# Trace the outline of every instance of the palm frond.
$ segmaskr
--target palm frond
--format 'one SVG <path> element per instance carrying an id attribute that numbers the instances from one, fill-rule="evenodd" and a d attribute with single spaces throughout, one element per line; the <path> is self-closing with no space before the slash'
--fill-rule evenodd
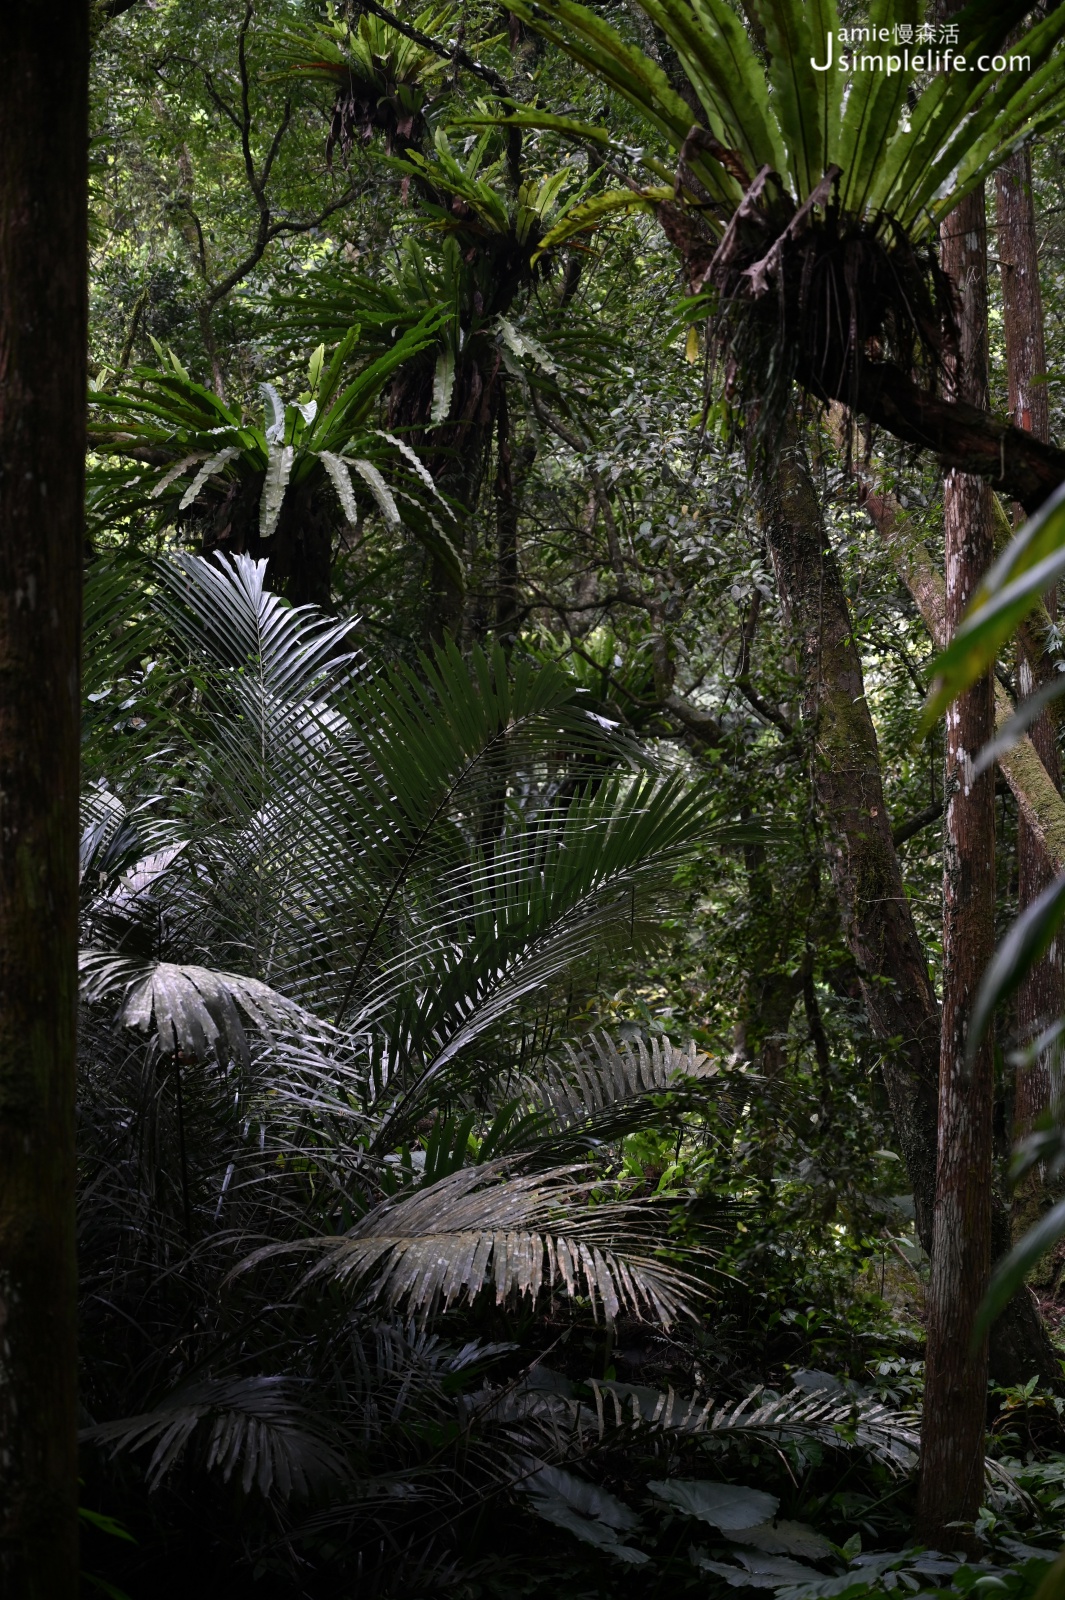
<path id="1" fill-rule="evenodd" d="M 202 1060 L 215 1053 L 248 1066 L 250 1059 L 249 1041 L 240 1014 L 241 1010 L 254 1026 L 267 1034 L 281 1030 L 306 1035 L 320 1032 L 320 1025 L 299 1007 L 256 979 L 193 965 L 159 961 L 147 963 L 90 948 L 79 953 L 82 999 L 91 1004 L 120 996 L 118 1020 L 123 1026 L 151 1035 L 152 1043 L 165 1056 L 175 1055 L 185 1060 Z"/>
<path id="2" fill-rule="evenodd" d="M 673 1091 L 681 1103 L 690 1104 L 690 1091 L 703 1098 L 719 1072 L 717 1064 L 690 1041 L 686 1049 L 679 1049 L 666 1038 L 626 1040 L 619 1046 L 604 1033 L 593 1036 L 583 1049 L 565 1045 L 566 1062 L 544 1062 L 528 1086 L 532 1103 L 538 1107 L 542 1120 L 537 1142 L 538 1151 L 613 1140 L 653 1120 L 660 1122 L 663 1115 L 661 1097 Z"/>
<path id="3" fill-rule="evenodd" d="M 153 1448 L 145 1471 L 149 1490 L 157 1490 L 195 1440 L 207 1471 L 219 1471 L 227 1484 L 235 1475 L 245 1495 L 255 1489 L 263 1498 L 283 1501 L 306 1497 L 324 1483 L 343 1484 L 350 1470 L 321 1424 L 300 1406 L 296 1385 L 283 1377 L 210 1379 L 181 1388 L 146 1413 L 84 1428 L 80 1437 L 86 1442 L 111 1446 L 115 1452 Z"/>
<path id="4" fill-rule="evenodd" d="M 611 1321 L 622 1308 L 638 1318 L 649 1314 L 667 1326 L 688 1309 L 694 1281 L 654 1253 L 650 1207 L 638 1202 L 588 1203 L 598 1186 L 591 1180 L 579 1181 L 580 1167 L 565 1167 L 535 1176 L 509 1175 L 506 1163 L 489 1163 L 454 1173 L 426 1188 L 382 1202 L 343 1236 L 305 1240 L 298 1246 L 269 1246 L 249 1257 L 242 1271 L 294 1248 L 320 1256 L 304 1281 L 326 1276 L 339 1283 L 365 1287 L 369 1299 L 404 1305 L 413 1313 L 446 1306 L 489 1285 L 499 1304 L 512 1295 L 536 1301 L 541 1291 L 559 1287 L 569 1296 L 583 1295 Z"/>
<path id="5" fill-rule="evenodd" d="M 919 1453 L 919 1433 L 915 1418 L 898 1414 L 877 1400 L 820 1390 L 809 1393 L 797 1388 L 781 1396 L 758 1388 L 735 1404 L 715 1405 L 714 1400 L 700 1401 L 637 1385 L 597 1383 L 593 1386 L 601 1396 L 603 1425 L 641 1427 L 726 1439 L 758 1438 L 778 1445 L 789 1440 L 814 1440 L 833 1447 L 860 1450 L 896 1474 L 909 1473 L 916 1465 Z"/>
<path id="6" fill-rule="evenodd" d="M 486 1402 L 501 1417 L 542 1422 L 544 1443 L 554 1440 L 556 1448 L 569 1429 L 587 1443 L 589 1436 L 613 1449 L 626 1435 L 664 1434 L 698 1443 L 760 1441 L 775 1447 L 808 1441 L 837 1449 L 861 1451 L 896 1475 L 905 1475 L 916 1468 L 920 1445 L 917 1418 L 896 1412 L 870 1397 L 841 1393 L 838 1386 L 809 1392 L 796 1388 L 783 1395 L 758 1387 L 738 1401 L 719 1403 L 712 1398 L 682 1396 L 673 1390 L 614 1381 L 588 1380 L 591 1402 L 575 1393 L 572 1384 L 540 1366 L 522 1383 Z"/>

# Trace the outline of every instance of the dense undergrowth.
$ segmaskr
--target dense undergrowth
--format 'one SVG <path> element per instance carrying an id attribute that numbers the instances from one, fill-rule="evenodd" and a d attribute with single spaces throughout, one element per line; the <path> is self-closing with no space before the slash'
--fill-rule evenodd
<path id="1" fill-rule="evenodd" d="M 351 625 L 287 606 L 263 587 L 264 564 L 180 558 L 138 568 L 141 600 L 126 628 L 114 628 L 115 572 L 103 565 L 89 580 L 88 637 L 117 676 L 150 635 L 155 653 L 133 719 L 108 720 L 109 688 L 88 701 L 84 913 L 80 1230 L 87 1573 L 130 1594 L 206 1593 L 651 1593 L 749 1584 L 812 1596 L 984 1582 L 983 1569 L 907 1551 L 920 1407 L 922 1268 L 883 1115 L 839 1066 L 828 1081 L 776 1081 L 641 1022 L 630 999 L 703 851 L 763 846 L 765 829 L 722 819 L 715 790 L 586 708 L 587 695 L 557 667 L 441 652 L 417 674 L 374 666 Z M 995 1457 L 982 1524 L 995 1573 L 1018 1596 L 1032 1589 L 1061 1499 L 1059 1402 L 1033 1393 L 989 1396 Z"/>

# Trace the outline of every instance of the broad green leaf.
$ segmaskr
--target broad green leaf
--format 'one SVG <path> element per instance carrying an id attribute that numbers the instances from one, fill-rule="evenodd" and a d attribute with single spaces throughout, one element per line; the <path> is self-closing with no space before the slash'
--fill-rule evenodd
<path id="1" fill-rule="evenodd" d="M 807 1524 L 785 1519 L 779 1519 L 749 1528 L 730 1530 L 734 1542 L 752 1547 L 768 1554 L 781 1554 L 806 1557 L 815 1560 L 824 1560 L 832 1556 L 833 1548 L 829 1541 Z"/>
<path id="2" fill-rule="evenodd" d="M 1041 597 L 1065 572 L 1065 485 L 1061 486 L 1020 530 L 988 572 L 951 641 L 933 664 L 934 685 L 922 719 L 922 731 L 926 734 L 954 699 L 988 670 L 1021 621 L 1035 606 Z"/>
<path id="3" fill-rule="evenodd" d="M 974 1329 L 974 1341 L 983 1336 L 1016 1292 L 1023 1287 L 1028 1275 L 1037 1262 L 1065 1236 L 1065 1199 L 1051 1207 L 1024 1236 L 994 1271 L 987 1295 L 980 1309 Z M 1065 1580 L 1065 1564 L 1058 1579 Z"/>
<path id="4" fill-rule="evenodd" d="M 768 75 L 772 93 L 771 106 L 783 136 L 796 199 L 805 200 L 824 175 L 827 132 L 824 125 L 824 76 L 813 68 L 815 47 L 820 61 L 824 40 L 813 40 L 805 0 L 752 0 L 752 5 L 764 30 L 769 59 Z"/>
<path id="5" fill-rule="evenodd" d="M 260 504 L 260 537 L 271 537 L 276 528 L 285 492 L 290 479 L 295 458 L 295 451 L 292 445 L 279 446 L 271 442 L 269 449 L 269 458 L 265 473 Z"/>
<path id="6" fill-rule="evenodd" d="M 438 500 L 442 497 L 431 474 L 415 451 L 407 442 L 392 434 L 380 429 L 374 429 L 374 433 L 388 442 L 403 456 L 424 484 Z"/>
<path id="7" fill-rule="evenodd" d="M 740 156 L 750 180 L 763 165 L 782 171 L 787 163 L 778 120 L 771 105 L 767 80 L 742 21 L 724 0 L 695 0 L 690 8 L 680 0 L 651 0 L 643 7 L 677 52 L 707 114 L 709 131 Z"/>
<path id="8" fill-rule="evenodd" d="M 950 165 L 943 166 L 943 151 L 958 130 L 980 116 L 980 102 L 996 92 L 1001 74 L 938 73 L 920 95 L 910 117 L 909 131 L 897 135 L 881 176 L 875 180 L 869 201 L 895 215 L 916 236 L 935 224 L 927 209 L 936 187 L 949 175 Z M 996 49 L 1030 8 L 1021 0 L 1008 0 L 1003 5 L 994 0 L 975 0 L 954 18 L 970 58 Z"/>
<path id="9" fill-rule="evenodd" d="M 268 443 L 275 443 L 283 437 L 285 423 L 285 408 L 276 387 L 269 383 L 261 383 L 258 389 L 270 408 L 272 420 L 264 427 Z"/>
<path id="10" fill-rule="evenodd" d="M 967 1056 L 970 1060 L 975 1056 L 997 1006 L 1014 992 L 1030 970 L 1051 945 L 1065 915 L 1065 876 L 1057 879 L 1032 902 L 1017 918 L 1000 944 L 983 977 L 970 1017 L 967 1036 Z"/>
<path id="11" fill-rule="evenodd" d="M 674 199 L 673 188 L 663 186 L 638 191 L 625 189 L 608 190 L 567 209 L 558 222 L 543 235 L 533 260 L 539 260 L 543 254 L 567 240 L 597 227 L 605 216 L 651 210 L 654 202 Z"/>
<path id="12" fill-rule="evenodd" d="M 1017 708 L 980 752 L 973 765 L 973 778 L 977 777 L 1017 744 L 1027 731 L 1040 717 L 1045 707 L 1065 694 L 1065 674 L 1059 673 L 1033 693 L 1018 703 Z"/>
<path id="13" fill-rule="evenodd" d="M 345 516 L 349 524 L 353 526 L 358 523 L 358 510 L 347 464 L 336 454 L 326 451 L 320 451 L 319 457 L 326 469 L 333 484 Z"/>
<path id="14" fill-rule="evenodd" d="M 875 71 L 856 71 L 851 80 L 838 147 L 838 163 L 841 167 L 840 200 L 845 210 L 861 215 L 865 210 L 871 186 L 892 162 L 891 146 L 912 80 L 912 74 L 901 70 L 891 74 Z M 923 9 L 918 0 L 876 0 L 869 13 L 869 26 L 887 29 L 895 22 L 917 24 L 923 16 Z"/>
<path id="15" fill-rule="evenodd" d="M 843 166 L 838 147 L 841 133 L 843 96 L 845 77 L 836 69 L 834 56 L 832 69 L 815 73 L 822 126 L 824 130 L 823 169 L 833 164 Z M 807 9 L 815 61 L 823 64 L 828 57 L 824 53 L 828 35 L 836 36 L 841 24 L 836 0 L 808 0 Z M 852 79 L 851 92 L 854 88 Z"/>
<path id="16" fill-rule="evenodd" d="M 456 372 L 456 359 L 450 344 L 445 344 L 438 354 L 434 373 L 431 418 L 433 424 L 441 424 L 446 421 L 450 408 Z"/>
<path id="17" fill-rule="evenodd" d="M 499 331 L 505 343 L 519 358 L 530 356 L 542 370 L 550 375 L 557 373 L 557 366 L 539 343 L 529 335 L 523 332 L 519 332 L 507 318 L 500 316 L 498 320 Z"/>
<path id="18" fill-rule="evenodd" d="M 671 86 L 662 69 L 634 47 L 627 45 L 616 31 L 592 11 L 573 0 L 547 0 L 535 10 L 523 0 L 514 0 L 513 12 L 593 73 L 611 84 L 679 149 L 693 121 L 690 108 Z"/>
<path id="19" fill-rule="evenodd" d="M 207 452 L 199 451 L 186 456 L 171 467 L 153 486 L 150 492 L 150 498 L 159 498 L 168 487 L 185 473 L 189 467 L 205 459 Z"/>
<path id="20" fill-rule="evenodd" d="M 581 1541 L 630 1565 L 644 1565 L 650 1558 L 636 1547 L 624 1544 L 619 1534 L 639 1527 L 639 1518 L 617 1498 L 598 1486 L 556 1467 L 543 1467 L 523 1482 L 521 1487 L 530 1497 L 532 1508 L 545 1520 L 568 1531 Z"/>
<path id="21" fill-rule="evenodd" d="M 179 503 L 179 510 L 184 510 L 192 503 L 210 476 L 241 453 L 235 447 L 227 446 L 203 463 Z"/>
<path id="22" fill-rule="evenodd" d="M 649 1482 L 648 1489 L 659 1499 L 691 1516 L 706 1522 L 723 1531 L 751 1528 L 763 1524 L 774 1516 L 779 1505 L 777 1497 L 762 1491 L 738 1485 L 699 1480 L 670 1479 Z"/>
<path id="23" fill-rule="evenodd" d="M 1055 1560 L 1036 1590 L 1032 1600 L 1065 1600 L 1065 1549 Z"/>
<path id="24" fill-rule="evenodd" d="M 388 523 L 393 526 L 399 526 L 401 519 L 394 497 L 377 468 L 366 459 L 352 459 L 351 464 L 369 486 Z"/>

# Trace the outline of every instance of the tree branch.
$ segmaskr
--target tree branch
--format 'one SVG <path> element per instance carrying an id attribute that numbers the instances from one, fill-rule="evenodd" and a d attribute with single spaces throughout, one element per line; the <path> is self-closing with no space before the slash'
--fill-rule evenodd
<path id="1" fill-rule="evenodd" d="M 943 815 L 943 801 L 939 800 L 931 804 L 892 830 L 892 840 L 896 849 Z"/>
<path id="2" fill-rule="evenodd" d="M 782 713 L 762 698 L 755 689 L 750 678 L 750 654 L 760 614 L 762 599 L 761 591 L 756 588 L 741 631 L 740 650 L 733 681 L 743 697 L 759 716 L 782 732 L 787 739 L 795 738 L 795 730 Z"/>
<path id="3" fill-rule="evenodd" d="M 943 468 L 982 477 L 999 492 L 1019 502 L 1030 515 L 1065 479 L 1065 450 L 1041 442 L 1035 436 L 968 402 L 950 401 L 921 388 L 893 364 L 863 361 L 859 366 L 853 391 L 848 376 L 842 380 L 839 393 L 829 393 L 808 374 L 798 373 L 799 381 L 820 399 L 852 407 L 902 441 L 934 452 Z"/>
<path id="4" fill-rule="evenodd" d="M 240 133 L 242 128 L 241 120 L 235 111 L 216 88 L 212 75 L 205 69 L 203 75 L 204 83 L 210 97 L 217 107 L 236 129 Z"/>

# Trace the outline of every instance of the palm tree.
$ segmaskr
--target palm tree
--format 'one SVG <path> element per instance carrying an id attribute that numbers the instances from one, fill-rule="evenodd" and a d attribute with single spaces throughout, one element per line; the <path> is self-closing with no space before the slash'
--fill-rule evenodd
<path id="1" fill-rule="evenodd" d="M 85 1440 L 118 1454 L 110 1482 L 140 1460 L 147 1494 L 180 1476 L 193 1545 L 226 1545 L 213 1478 L 241 1490 L 241 1536 L 258 1561 L 339 1563 L 342 1572 L 394 1565 L 410 1584 L 455 1552 L 488 1501 L 504 1519 L 537 1516 L 620 1562 L 645 1562 L 632 1513 L 587 1475 L 644 1436 L 704 1478 L 703 1446 L 808 1438 L 872 1451 L 898 1470 L 913 1466 L 913 1429 L 875 1405 L 827 1394 L 757 1395 L 720 1406 L 614 1382 L 580 1386 L 543 1366 L 513 1371 L 513 1345 L 491 1337 L 495 1305 L 520 1318 L 559 1295 L 608 1320 L 623 1312 L 668 1324 L 705 1290 L 707 1264 L 669 1251 L 653 1205 L 625 1193 L 611 1153 L 625 1133 L 728 1103 L 745 1090 L 693 1048 L 574 1034 L 568 1000 L 609 952 L 653 938 L 655 908 L 698 839 L 734 837 L 715 817 L 714 792 L 657 774 L 642 751 L 594 713 L 560 669 L 441 649 L 419 672 L 380 669 L 353 650 L 351 624 L 287 606 L 264 587 L 264 563 L 177 556 L 152 572 L 173 650 L 186 657 L 195 689 L 172 717 L 166 760 L 126 801 L 99 784 L 87 793 L 83 853 L 82 1264 Z M 99 658 L 115 652 L 109 634 L 91 641 Z"/>

